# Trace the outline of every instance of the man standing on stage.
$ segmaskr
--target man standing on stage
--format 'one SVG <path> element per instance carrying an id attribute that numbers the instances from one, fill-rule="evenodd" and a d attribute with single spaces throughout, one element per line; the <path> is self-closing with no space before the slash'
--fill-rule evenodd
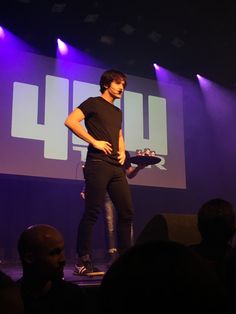
<path id="1" fill-rule="evenodd" d="M 102 207 L 106 192 L 107 190 L 115 207 L 117 212 L 117 230 L 118 252 L 121 255 L 125 250 L 131 246 L 131 239 L 133 216 L 133 209 L 131 196 L 127 180 L 122 166 L 125 161 L 125 145 L 122 130 L 122 111 L 114 105 L 114 101 L 122 97 L 126 84 L 126 77 L 122 72 L 115 70 L 108 70 L 103 73 L 100 79 L 100 86 L 101 96 L 95 97 L 90 97 L 77 107 L 67 118 L 65 124 L 73 133 L 88 143 L 89 143 L 86 161 L 84 169 L 85 183 L 86 188 L 85 209 L 78 227 L 77 242 L 77 251 L 78 259 L 75 268 L 75 273 L 79 275 L 85 275 L 102 274 L 93 266 L 91 256 L 91 246 L 93 227 L 97 220 Z M 81 120 L 85 120 L 86 131 L 82 125 L 81 125 Z"/>

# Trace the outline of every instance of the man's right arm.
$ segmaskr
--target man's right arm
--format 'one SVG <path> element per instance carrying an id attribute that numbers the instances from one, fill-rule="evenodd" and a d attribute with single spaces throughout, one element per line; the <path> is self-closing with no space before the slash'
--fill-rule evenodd
<path id="1" fill-rule="evenodd" d="M 64 123 L 66 127 L 67 127 L 76 135 L 88 143 L 94 145 L 95 140 L 84 128 L 80 123 L 85 117 L 82 111 L 78 108 L 75 109 L 75 110 L 71 112 L 67 118 Z"/>
<path id="2" fill-rule="evenodd" d="M 112 150 L 111 145 L 109 142 L 96 140 L 96 139 L 89 134 L 81 124 L 81 121 L 85 119 L 85 117 L 82 111 L 78 108 L 75 109 L 75 110 L 70 113 L 64 123 L 66 127 L 67 127 L 77 136 L 93 146 L 98 149 L 104 151 L 105 154 L 110 154 Z"/>

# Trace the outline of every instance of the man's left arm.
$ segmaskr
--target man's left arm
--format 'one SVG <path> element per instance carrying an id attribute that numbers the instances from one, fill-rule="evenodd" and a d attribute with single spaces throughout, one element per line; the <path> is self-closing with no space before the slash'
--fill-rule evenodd
<path id="1" fill-rule="evenodd" d="M 143 165 L 139 165 L 135 167 L 131 166 L 126 169 L 126 176 L 130 179 L 134 178 L 138 173 L 140 170 L 145 168 L 147 166 Z"/>

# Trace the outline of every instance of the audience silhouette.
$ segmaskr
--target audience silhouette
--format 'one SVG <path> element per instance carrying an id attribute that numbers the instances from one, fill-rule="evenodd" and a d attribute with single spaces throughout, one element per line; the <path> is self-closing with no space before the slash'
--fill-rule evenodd
<path id="1" fill-rule="evenodd" d="M 81 313 L 91 313 L 91 308 L 88 301 L 87 295 L 83 289 L 78 285 L 67 281 L 63 279 L 63 273 L 65 264 L 64 245 L 64 240 L 62 235 L 57 229 L 52 226 L 44 224 L 31 226 L 22 232 L 18 241 L 18 251 L 22 265 L 23 273 L 22 277 L 17 281 L 20 288 L 25 308 L 25 314 L 41 313 L 45 314 L 49 313 L 66 314 L 75 313 L 76 309 Z"/>
<path id="2" fill-rule="evenodd" d="M 104 314 L 111 314 L 134 313 L 138 312 L 147 313 L 161 312 L 168 313 L 172 313 L 178 311 L 184 314 L 189 314 L 230 313 L 226 293 L 223 286 L 214 272 L 210 271 L 202 259 L 195 254 L 187 247 L 183 244 L 171 241 L 155 241 L 134 246 L 116 260 L 106 273 L 102 281 L 100 288 L 100 312 Z"/>
<path id="3" fill-rule="evenodd" d="M 19 288 L 13 279 L 8 275 L 4 272 L 0 270 L 0 313 L 5 314 L 23 314 L 24 312 L 24 307 Z"/>
<path id="4" fill-rule="evenodd" d="M 197 214 L 199 231 L 201 235 L 201 242 L 188 246 L 174 241 L 156 240 L 137 244 L 130 248 L 115 261 L 107 271 L 95 296 L 91 297 L 86 291 L 77 284 L 64 280 L 64 269 L 66 262 L 64 252 L 64 239 L 61 233 L 55 227 L 45 224 L 40 224 L 31 226 L 22 232 L 18 240 L 18 251 L 23 271 L 22 276 L 16 283 L 7 275 L 0 271 L 0 312 L 6 314 L 56 314 L 85 313 L 114 314 L 133 313 L 140 311 L 147 313 L 153 313 L 157 307 L 168 314 L 174 311 L 181 311 L 181 313 L 202 314 L 212 313 L 217 314 L 227 314 L 236 313 L 236 251 L 231 244 L 235 233 L 235 214 L 232 204 L 224 199 L 216 198 L 208 201 L 202 205 Z"/>
<path id="5" fill-rule="evenodd" d="M 229 256 L 227 258 L 225 262 L 224 282 L 232 307 L 232 313 L 236 313 L 236 248 L 234 247 L 231 252 Z"/>
<path id="6" fill-rule="evenodd" d="M 223 199 L 217 198 L 215 199 L 211 199 L 204 203 L 199 210 L 197 215 L 198 221 L 198 227 L 202 238 L 200 243 L 194 244 L 190 246 L 191 249 L 205 260 L 210 267 L 223 279 L 224 265 L 226 259 L 232 251 L 232 240 L 235 233 L 235 215 L 233 207 L 231 203 Z"/>

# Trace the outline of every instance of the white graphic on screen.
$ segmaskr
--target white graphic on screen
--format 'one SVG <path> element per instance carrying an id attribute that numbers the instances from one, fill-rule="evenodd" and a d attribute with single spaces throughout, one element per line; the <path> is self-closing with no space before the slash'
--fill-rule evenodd
<path id="1" fill-rule="evenodd" d="M 37 123 L 38 113 L 38 93 L 39 87 L 34 85 L 17 82 L 14 82 L 12 112 L 11 136 L 15 137 L 38 140 L 42 140 L 44 143 L 44 157 L 50 159 L 67 160 L 67 152 L 68 132 L 64 125 L 65 116 L 68 114 L 68 99 L 69 83 L 67 79 L 65 79 L 53 76 L 46 76 L 45 105 L 45 122 L 43 125 Z"/>

